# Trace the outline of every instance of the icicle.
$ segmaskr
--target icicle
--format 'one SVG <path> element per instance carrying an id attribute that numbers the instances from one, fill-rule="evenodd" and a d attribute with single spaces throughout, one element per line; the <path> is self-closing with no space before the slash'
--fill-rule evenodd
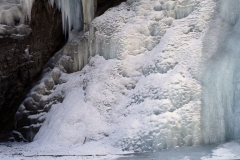
<path id="1" fill-rule="evenodd" d="M 73 32 L 81 30 L 83 27 L 83 23 L 82 6 L 82 0 L 49 0 L 49 3 L 53 6 L 55 3 L 57 7 L 62 12 L 63 30 L 65 35 L 69 34 L 69 40 L 73 39 L 72 38 L 72 34 Z"/>
<path id="2" fill-rule="evenodd" d="M 62 13 L 62 21 L 63 31 L 66 36 L 69 35 L 69 41 L 73 38 L 77 31 L 83 29 L 83 17 L 82 4 L 82 0 L 48 0 L 48 1 L 53 7 L 55 3 L 57 7 Z M 5 2 L 19 4 L 23 7 L 22 12 L 17 14 L 18 16 L 19 14 L 20 23 L 24 23 L 26 19 L 27 20 L 31 21 L 31 13 L 34 0 L 4 0 L 1 2 Z M 4 11 L 0 11 L 0 23 L 5 23 L 9 25 L 13 25 L 14 23 L 14 16 L 12 16 L 16 14 L 8 14 L 6 15 L 9 15 L 7 19 L 2 16 L 1 15 L 7 14 Z M 19 10 L 15 11 L 13 12 L 21 12 L 20 10 L 18 11 Z M 93 0 L 89 1 L 90 2 Z"/>
<path id="3" fill-rule="evenodd" d="M 27 18 L 30 22 L 31 20 L 31 12 L 34 1 L 35 0 L 21 0 L 21 4 L 25 3 L 26 9 L 26 20 Z"/>
<path id="4" fill-rule="evenodd" d="M 94 17 L 95 12 L 95 8 L 96 4 L 95 5 L 96 0 L 82 0 L 83 9 L 84 23 L 84 32 L 88 31 L 89 30 L 89 26 L 92 21 Z"/>

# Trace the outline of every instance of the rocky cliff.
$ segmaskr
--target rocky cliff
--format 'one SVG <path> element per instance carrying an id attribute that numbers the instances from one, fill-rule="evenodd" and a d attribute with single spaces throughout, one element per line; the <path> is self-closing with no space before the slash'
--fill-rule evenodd
<path id="1" fill-rule="evenodd" d="M 43 67 L 53 54 L 62 47 L 66 39 L 62 33 L 62 20 L 60 11 L 55 7 L 51 7 L 47 0 L 36 0 L 33 6 L 31 15 L 32 19 L 29 23 L 29 27 L 20 27 L 23 25 L 17 25 L 18 21 L 15 21 L 17 27 L 9 26 L 5 25 L 3 29 L 7 32 L 0 35 L 0 141 L 6 140 L 9 136 L 14 127 L 14 115 L 17 109 L 30 89 L 34 80 L 41 72 Z M 10 32 L 14 31 L 15 34 L 9 36 Z"/>

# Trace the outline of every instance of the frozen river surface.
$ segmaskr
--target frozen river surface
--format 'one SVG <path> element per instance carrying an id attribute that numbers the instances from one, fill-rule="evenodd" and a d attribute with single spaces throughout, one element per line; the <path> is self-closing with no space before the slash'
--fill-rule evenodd
<path id="1" fill-rule="evenodd" d="M 36 148 L 32 153 L 28 145 L 24 145 L 20 143 L 16 144 L 17 143 L 10 143 L 0 144 L 0 159 L 3 160 L 23 160 L 21 159 L 28 160 L 32 159 L 39 160 L 43 160 L 47 159 L 50 160 L 54 159 L 59 160 L 77 160 L 75 159 L 84 160 L 142 160 L 196 160 L 219 159 L 240 159 L 240 140 L 236 141 L 232 141 L 221 144 L 210 145 L 204 146 L 182 147 L 172 149 L 164 150 L 160 152 L 150 153 L 133 153 L 118 155 L 111 154 L 107 155 L 108 154 L 96 155 L 81 155 L 76 152 L 75 154 L 67 154 L 68 151 L 66 150 L 62 152 L 64 154 L 59 154 L 53 151 L 52 152 L 42 150 L 36 153 Z M 22 148 L 25 146 L 27 148 Z M 71 150 L 71 148 L 68 149 Z"/>

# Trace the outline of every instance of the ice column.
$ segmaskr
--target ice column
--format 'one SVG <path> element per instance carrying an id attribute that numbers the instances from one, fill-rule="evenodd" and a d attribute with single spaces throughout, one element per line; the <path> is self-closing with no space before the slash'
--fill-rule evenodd
<path id="1" fill-rule="evenodd" d="M 225 36 L 222 30 L 218 31 L 220 36 L 214 37 L 219 40 L 220 46 L 216 52 L 211 58 L 208 63 L 206 70 L 203 75 L 203 91 L 202 124 L 202 131 L 205 144 L 219 142 L 227 140 L 236 139 L 240 139 L 240 45 L 240 22 L 239 18 L 240 0 L 223 0 L 219 1 L 220 5 L 220 14 L 223 20 L 224 20 L 223 25 L 227 26 L 232 31 Z M 220 41 L 224 38 L 223 42 Z"/>
<path id="2" fill-rule="evenodd" d="M 97 0 L 82 0 L 83 8 L 84 24 L 84 32 L 88 31 L 89 29 L 90 24 L 94 18 Z"/>
<path id="3" fill-rule="evenodd" d="M 35 0 L 21 0 L 21 4 L 25 4 L 26 8 L 26 19 L 27 17 L 30 22 L 31 20 L 31 12 L 34 1 Z"/>
<path id="4" fill-rule="evenodd" d="M 55 3 L 59 10 L 61 10 L 62 14 L 63 28 L 65 35 L 69 34 L 69 40 L 71 40 L 76 32 L 82 29 L 83 29 L 83 25 L 82 4 L 82 0 L 49 0 L 50 3 L 53 7 L 54 3 Z"/>
<path id="5" fill-rule="evenodd" d="M 31 11 L 34 0 L 4 0 L 0 1 L 0 22 L 1 24 L 5 24 L 10 26 L 15 25 L 14 22 L 15 20 L 19 20 L 20 23 L 24 23 L 26 19 L 31 20 Z"/>

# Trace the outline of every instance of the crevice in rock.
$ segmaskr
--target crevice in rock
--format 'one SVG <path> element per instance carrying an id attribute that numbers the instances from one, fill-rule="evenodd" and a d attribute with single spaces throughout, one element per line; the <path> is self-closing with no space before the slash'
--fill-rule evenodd
<path id="1" fill-rule="evenodd" d="M 126 2 L 126 0 L 110 0 L 112 1 L 106 0 L 97 0 L 97 9 L 95 13 L 95 17 L 102 15 L 105 11 L 112 7 L 114 7 L 118 5 L 123 2 Z"/>

